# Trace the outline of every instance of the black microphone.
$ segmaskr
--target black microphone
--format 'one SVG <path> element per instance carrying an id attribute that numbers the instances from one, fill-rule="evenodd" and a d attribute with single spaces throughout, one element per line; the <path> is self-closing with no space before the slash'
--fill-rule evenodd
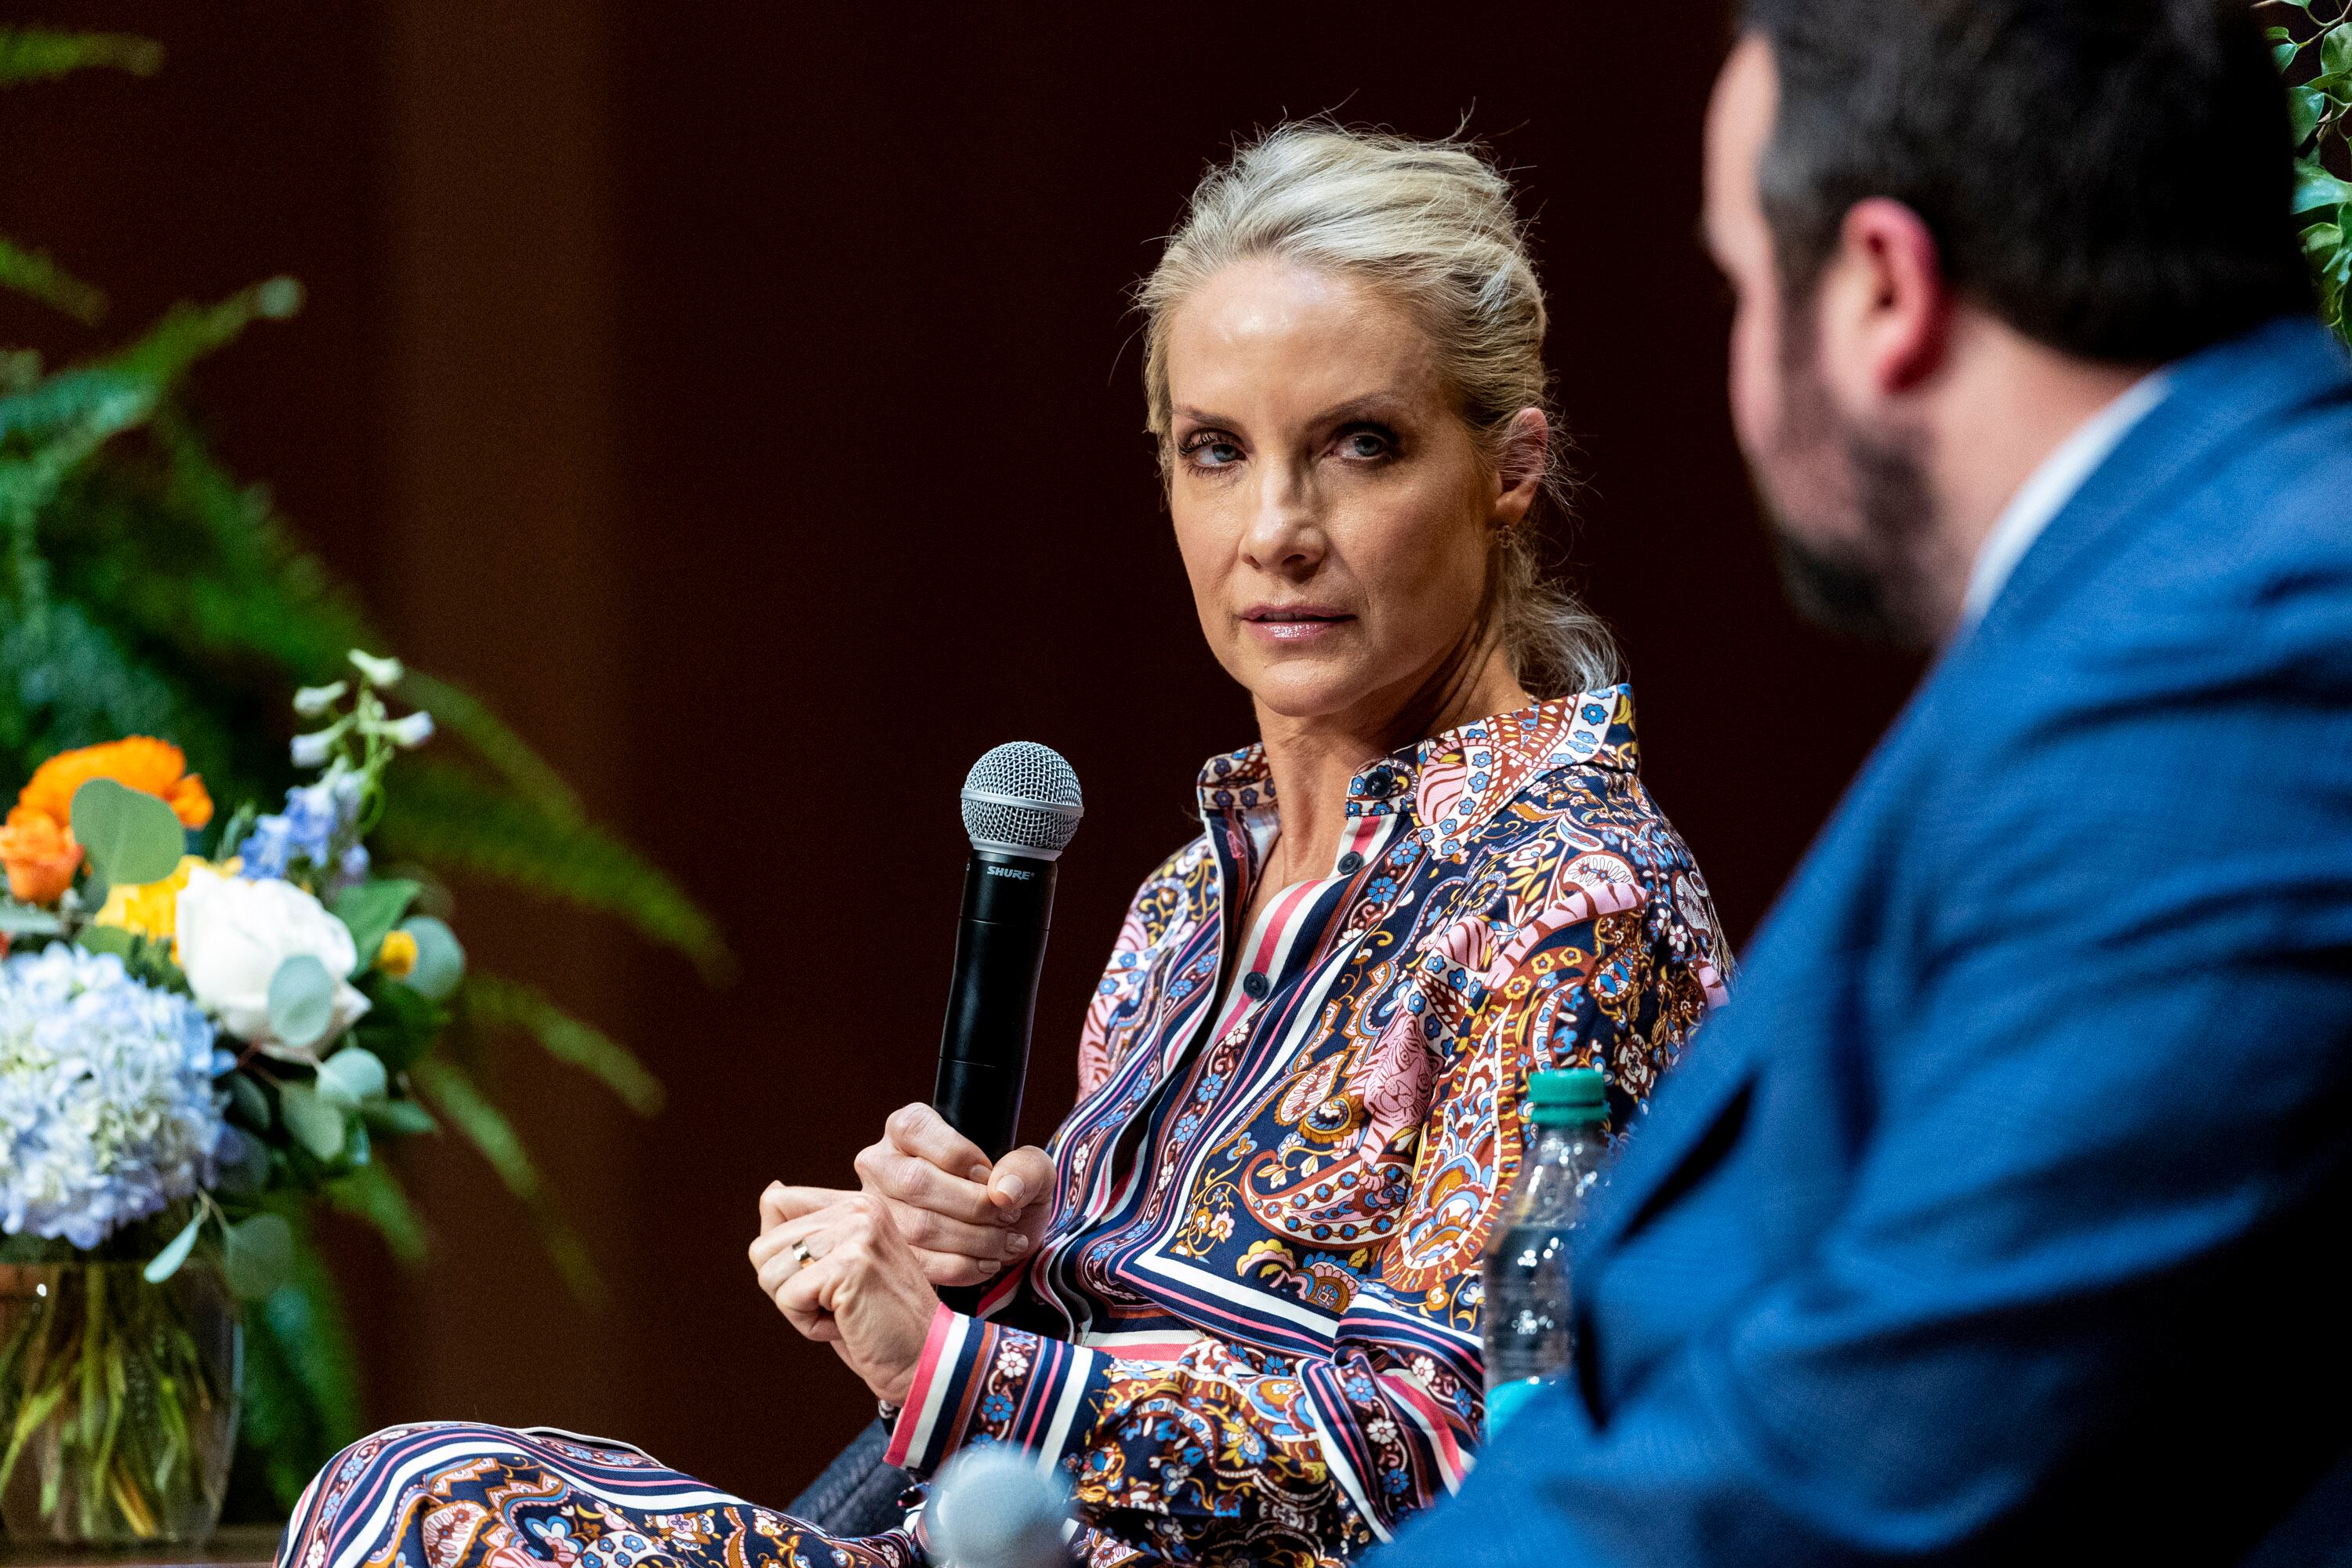
<path id="1" fill-rule="evenodd" d="M 1077 779 L 1066 762 L 1050 748 L 1031 742 L 1013 742 L 992 749 L 971 767 L 961 793 L 961 813 L 971 846 L 933 1102 L 943 1117 L 995 1161 L 1014 1144 L 1024 1084 L 1035 996 L 1050 924 L 1056 858 L 1074 836 L 1084 810 Z"/>

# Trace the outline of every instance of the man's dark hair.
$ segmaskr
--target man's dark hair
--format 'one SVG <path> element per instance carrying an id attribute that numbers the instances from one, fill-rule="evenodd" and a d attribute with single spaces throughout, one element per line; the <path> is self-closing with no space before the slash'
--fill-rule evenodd
<path id="1" fill-rule="evenodd" d="M 1777 66 L 1780 106 L 1759 177 L 1783 285 L 1794 302 L 1811 297 L 1853 203 L 1880 195 L 1914 209 L 1934 234 L 1946 279 L 2022 333 L 2076 357 L 2113 363 L 2158 363 L 2200 349 L 2282 313 L 2313 310 L 2314 294 L 2289 212 L 2293 174 L 2284 90 L 2246 0 L 1747 0 L 1743 25 L 1768 41 Z"/>

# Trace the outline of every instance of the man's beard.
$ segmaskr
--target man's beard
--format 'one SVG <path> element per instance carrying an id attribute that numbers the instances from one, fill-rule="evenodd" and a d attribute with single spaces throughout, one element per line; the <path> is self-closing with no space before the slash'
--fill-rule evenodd
<path id="1" fill-rule="evenodd" d="M 1789 322 L 1791 335 L 1782 362 L 1783 416 L 1770 449 L 1752 463 L 1785 591 L 1801 615 L 1829 629 L 1913 648 L 1928 648 L 1940 637 L 1947 616 L 1936 603 L 1936 507 L 1920 439 L 1866 431 L 1836 408 L 1817 367 L 1811 322 L 1801 313 Z M 1800 507 L 1812 523 L 1844 523 L 1834 541 L 1803 537 L 1788 521 Z"/>

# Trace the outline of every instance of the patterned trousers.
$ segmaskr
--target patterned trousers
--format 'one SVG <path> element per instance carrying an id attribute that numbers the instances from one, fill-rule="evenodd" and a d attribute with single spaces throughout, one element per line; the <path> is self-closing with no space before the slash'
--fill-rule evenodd
<path id="1" fill-rule="evenodd" d="M 907 1531 L 847 1540 L 832 1538 L 802 1520 L 719 1491 L 624 1445 L 544 1428 L 515 1429 L 461 1422 L 390 1427 L 352 1445 L 320 1473 L 299 1501 L 280 1548 L 278 1568 L 911 1568 L 925 1562 L 920 1545 Z"/>

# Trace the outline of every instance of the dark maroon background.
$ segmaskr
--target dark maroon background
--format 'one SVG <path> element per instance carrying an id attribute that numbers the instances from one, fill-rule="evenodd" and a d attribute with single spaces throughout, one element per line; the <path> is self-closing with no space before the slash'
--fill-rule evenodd
<path id="1" fill-rule="evenodd" d="M 799 1343 L 751 1287 L 742 1251 L 767 1178 L 841 1179 L 887 1110 L 928 1089 L 963 849 L 952 795 L 971 757 L 1010 737 L 1056 745 L 1085 780 L 1089 816 L 1066 866 L 1043 999 L 1029 1125 L 1042 1135 L 1067 1102 L 1082 1003 L 1132 883 L 1181 837 L 1198 760 L 1250 737 L 1248 708 L 1201 647 L 1155 489 L 1125 296 L 1206 161 L 1251 127 L 1318 110 L 1426 134 L 1468 121 L 1521 178 L 1556 314 L 1551 355 L 1588 486 L 1572 549 L 1575 576 L 1622 635 L 1639 694 L 1647 777 L 1699 855 L 1736 931 L 1750 928 L 1914 674 L 1910 665 L 1811 634 L 1782 607 L 1722 410 L 1723 300 L 1696 242 L 1698 116 L 1724 35 L 1719 13 L 1699 7 L 1071 9 L 941 26 L 918 9 L 730 3 L 60 4 L 16 12 L 153 33 L 171 51 L 154 81 L 95 75 L 0 98 L 0 227 L 111 288 L 118 310 L 99 333 L 61 331 L 10 302 L 0 335 L 87 352 L 164 307 L 285 270 L 310 289 L 299 320 L 257 331 L 204 372 L 201 398 L 226 451 L 367 594 L 412 659 L 478 686 L 722 919 L 742 967 L 723 992 L 593 919 L 466 889 L 460 921 L 478 960 L 537 979 L 638 1048 L 670 1087 L 667 1110 L 640 1123 L 577 1076 L 518 1048 L 500 1077 L 611 1284 L 601 1313 L 572 1304 L 481 1162 L 448 1142 L 402 1156 L 437 1230 L 434 1261 L 405 1274 L 362 1236 L 336 1239 L 369 1362 L 372 1419 L 463 1415 L 611 1432 L 751 1495 L 782 1501 L 871 1408 L 828 1352 Z"/>

